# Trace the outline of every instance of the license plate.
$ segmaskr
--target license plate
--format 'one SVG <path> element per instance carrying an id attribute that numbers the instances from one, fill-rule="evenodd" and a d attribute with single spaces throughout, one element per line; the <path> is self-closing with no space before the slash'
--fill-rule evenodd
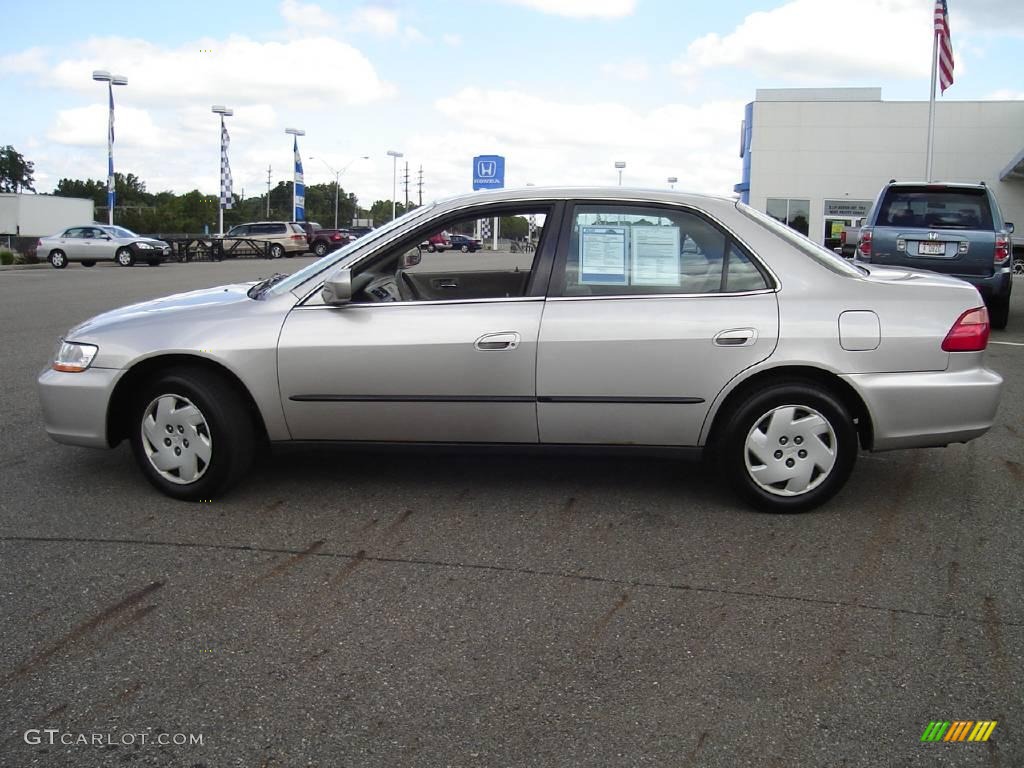
<path id="1" fill-rule="evenodd" d="M 945 243 L 941 242 L 920 242 L 918 248 L 919 255 L 945 255 Z"/>

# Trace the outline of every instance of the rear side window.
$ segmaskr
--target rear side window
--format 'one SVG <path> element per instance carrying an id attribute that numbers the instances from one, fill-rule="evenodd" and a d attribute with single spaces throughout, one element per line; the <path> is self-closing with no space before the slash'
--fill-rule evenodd
<path id="1" fill-rule="evenodd" d="M 307 234 L 306 229 L 300 224 L 291 224 L 292 232 L 299 234 Z M 310 232 L 314 231 L 314 227 L 310 226 Z"/>
<path id="2" fill-rule="evenodd" d="M 875 222 L 877 226 L 956 229 L 972 229 L 993 230 L 993 217 L 986 190 L 980 189 L 946 188 L 939 186 L 893 186 L 888 189 L 883 198 Z"/>
<path id="3" fill-rule="evenodd" d="M 559 288 L 563 296 L 605 295 L 701 294 L 765 289 L 768 284 L 759 269 L 726 234 L 701 216 L 686 210 L 612 205 L 582 205 L 575 208 L 571 237 Z"/>

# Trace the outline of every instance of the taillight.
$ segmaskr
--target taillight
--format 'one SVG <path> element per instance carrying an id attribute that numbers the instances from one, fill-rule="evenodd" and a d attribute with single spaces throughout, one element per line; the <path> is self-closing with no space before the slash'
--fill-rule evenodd
<path id="1" fill-rule="evenodd" d="M 306 236 L 304 234 L 300 235 L 301 234 L 296 234 L 291 236 L 291 239 L 299 241 L 300 240 L 306 240 Z"/>
<path id="2" fill-rule="evenodd" d="M 987 309 L 983 306 L 978 308 L 965 311 L 959 318 L 947 334 L 942 344 L 942 350 L 949 352 L 970 352 L 981 351 L 986 348 L 990 331 L 989 318 Z"/>
<path id="3" fill-rule="evenodd" d="M 864 259 L 869 260 L 872 254 L 872 243 L 873 237 L 871 229 L 862 229 L 860 233 L 860 240 L 857 247 L 857 250 Z"/>
<path id="4" fill-rule="evenodd" d="M 1003 234 L 997 234 L 995 240 L 994 257 L 994 261 L 997 265 L 1007 260 L 1011 256 L 1010 240 L 1008 236 Z"/>
<path id="5" fill-rule="evenodd" d="M 41 248 L 43 244 L 41 239 L 38 239 L 37 242 L 37 248 Z"/>
<path id="6" fill-rule="evenodd" d="M 336 233 L 331 236 L 331 240 L 336 242 L 342 240 L 341 235 Z"/>

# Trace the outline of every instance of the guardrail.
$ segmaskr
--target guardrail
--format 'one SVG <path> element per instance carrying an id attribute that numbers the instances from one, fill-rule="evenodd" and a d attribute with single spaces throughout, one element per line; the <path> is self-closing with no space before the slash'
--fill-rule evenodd
<path id="1" fill-rule="evenodd" d="M 212 237 L 204 235 L 159 235 L 153 236 L 169 243 L 172 250 L 172 258 L 180 262 L 205 261 L 220 261 L 227 258 L 271 258 L 271 250 L 272 242 L 238 237 L 229 238 Z"/>

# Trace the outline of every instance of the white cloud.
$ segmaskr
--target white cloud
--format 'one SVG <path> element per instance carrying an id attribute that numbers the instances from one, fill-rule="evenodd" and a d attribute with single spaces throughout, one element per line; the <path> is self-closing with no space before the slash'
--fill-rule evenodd
<path id="1" fill-rule="evenodd" d="M 617 103 L 566 103 L 519 91 L 503 91 L 468 88 L 435 102 L 446 123 L 459 127 L 451 135 L 418 137 L 411 145 L 414 154 L 418 143 L 431 157 L 431 164 L 446 169 L 445 160 L 451 158 L 453 191 L 466 189 L 470 158 L 476 152 L 495 152 L 506 155 L 510 186 L 530 182 L 540 184 L 612 184 L 616 178 L 613 162 L 626 160 L 625 183 L 644 186 L 665 186 L 665 178 L 671 174 L 680 177 L 680 188 L 726 194 L 739 178 L 740 169 L 735 150 L 737 129 L 743 113 L 743 102 L 718 101 L 700 105 L 670 104 L 642 112 Z"/>
<path id="2" fill-rule="evenodd" d="M 307 27 L 315 29 L 322 29 L 334 26 L 338 23 L 334 17 L 318 5 L 302 3 L 297 0 L 283 0 L 280 7 L 281 15 L 288 24 L 294 27 Z"/>
<path id="3" fill-rule="evenodd" d="M 370 61 L 352 46 L 329 37 L 308 37 L 283 41 L 258 42 L 244 37 L 232 37 L 225 40 L 205 39 L 173 48 L 164 48 L 143 40 L 110 37 L 89 39 L 72 57 L 59 61 L 45 77 L 48 83 L 83 92 L 96 90 L 96 85 L 88 77 L 89 72 L 100 67 L 128 77 L 129 81 L 125 97 L 133 102 L 164 106 L 193 103 L 198 100 L 237 106 L 241 104 L 274 102 L 284 105 L 302 103 L 317 99 L 346 104 L 364 104 L 392 96 L 394 87 L 380 79 Z M 304 76 L 295 78 L 294 62 L 302 60 Z M 337 77 L 336 72 L 345 72 L 345 77 Z"/>
<path id="4" fill-rule="evenodd" d="M 444 33 L 442 36 L 442 41 L 447 45 L 453 47 L 457 47 L 462 45 L 463 39 L 459 34 L 451 33 Z"/>
<path id="5" fill-rule="evenodd" d="M 407 42 L 423 42 L 428 38 L 418 29 L 411 26 L 405 26 L 402 32 L 403 39 Z"/>
<path id="6" fill-rule="evenodd" d="M 97 104 L 57 111 L 55 123 L 46 137 L 54 142 L 74 147 L 91 147 L 106 146 L 107 140 L 108 110 L 105 104 Z M 130 107 L 117 107 L 115 111 L 115 146 L 140 147 L 173 151 L 181 146 L 180 139 L 159 125 L 147 110 Z"/>
<path id="7" fill-rule="evenodd" d="M 753 71 L 760 79 L 783 78 L 799 82 L 862 82 L 883 77 L 902 79 L 927 78 L 930 70 L 932 37 L 931 4 L 926 0 L 863 0 L 854 6 L 840 0 L 793 0 L 770 11 L 753 13 L 731 32 L 725 35 L 710 33 L 695 40 L 672 65 L 673 72 L 684 77 L 692 77 L 704 71 L 727 67 Z M 838 45 L 837 34 L 846 43 Z"/>
<path id="8" fill-rule="evenodd" d="M 0 75 L 38 73 L 45 71 L 47 66 L 47 49 L 40 47 L 33 47 L 21 52 L 0 57 Z"/>
<path id="9" fill-rule="evenodd" d="M 641 58 L 628 58 L 609 61 L 602 65 L 601 71 L 610 78 L 627 82 L 641 82 L 647 80 L 650 75 L 650 68 L 647 62 Z"/>
<path id="10" fill-rule="evenodd" d="M 357 31 L 367 31 L 382 37 L 391 37 L 397 35 L 400 27 L 398 11 L 390 8 L 377 5 L 367 5 L 357 9 L 352 15 L 351 26 Z"/>
<path id="11" fill-rule="evenodd" d="M 523 6 L 549 14 L 577 18 L 619 18 L 631 15 L 635 10 L 638 0 L 505 0 L 506 3 Z"/>

